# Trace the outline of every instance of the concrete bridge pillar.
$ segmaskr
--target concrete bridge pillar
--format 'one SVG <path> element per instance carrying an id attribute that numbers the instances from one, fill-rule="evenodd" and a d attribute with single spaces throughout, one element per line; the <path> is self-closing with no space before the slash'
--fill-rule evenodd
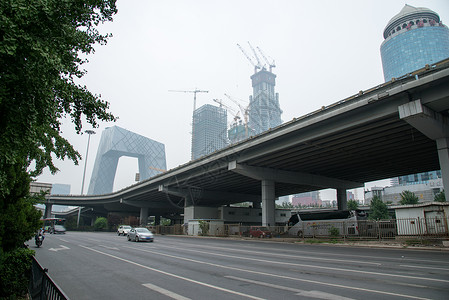
<path id="1" fill-rule="evenodd" d="M 338 188 L 337 191 L 337 206 L 338 210 L 346 210 L 347 208 L 347 190 L 343 188 Z"/>
<path id="2" fill-rule="evenodd" d="M 444 137 L 446 138 L 437 139 L 437 147 L 440 165 L 442 176 L 445 195 L 446 201 L 449 201 L 449 137 Z"/>
<path id="3" fill-rule="evenodd" d="M 420 99 L 404 104 L 398 107 L 400 118 L 404 120 L 432 140 L 436 141 L 440 167 L 441 170 L 446 200 L 449 201 L 449 152 L 448 148 L 449 142 L 449 118 L 441 113 L 437 112 L 422 104 Z"/>
<path id="4" fill-rule="evenodd" d="M 274 181 L 270 180 L 262 180 L 262 226 L 275 226 L 275 185 Z"/>
<path id="5" fill-rule="evenodd" d="M 154 225 L 160 225 L 161 220 L 161 216 L 158 216 L 158 215 L 154 217 Z"/>
<path id="6" fill-rule="evenodd" d="M 148 208 L 146 207 L 142 207 L 140 210 L 140 225 L 146 226 L 148 221 Z"/>
<path id="7" fill-rule="evenodd" d="M 52 212 L 52 208 L 53 204 L 49 203 L 45 203 L 45 207 L 44 218 L 50 218 L 52 217 L 51 212 Z"/>

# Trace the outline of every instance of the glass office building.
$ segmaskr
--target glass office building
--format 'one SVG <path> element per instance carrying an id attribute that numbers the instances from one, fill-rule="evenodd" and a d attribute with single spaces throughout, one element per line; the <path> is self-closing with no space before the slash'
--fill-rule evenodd
<path id="1" fill-rule="evenodd" d="M 430 9 L 405 5 L 401 12 L 392 18 L 385 28 L 383 35 L 385 39 L 380 48 L 385 81 L 389 81 L 393 78 L 396 78 L 424 67 L 428 64 L 430 65 L 449 57 L 449 29 L 441 21 L 438 14 Z"/>
<path id="2" fill-rule="evenodd" d="M 227 112 L 224 108 L 206 104 L 195 110 L 193 115 L 192 138 L 192 159 L 194 160 L 226 147 L 228 143 L 227 136 Z"/>

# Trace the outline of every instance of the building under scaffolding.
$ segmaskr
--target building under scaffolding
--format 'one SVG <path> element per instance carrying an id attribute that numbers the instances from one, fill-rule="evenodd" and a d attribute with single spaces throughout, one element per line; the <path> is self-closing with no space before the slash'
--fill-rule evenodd
<path id="1" fill-rule="evenodd" d="M 251 128 L 251 135 L 259 134 L 271 128 L 279 126 L 282 122 L 281 117 L 282 111 L 279 104 L 279 97 L 278 93 L 275 93 L 275 81 L 276 75 L 268 71 L 264 68 L 251 76 L 253 90 L 253 94 L 250 98 L 248 127 Z"/>
<path id="2" fill-rule="evenodd" d="M 214 152 L 227 146 L 228 143 L 227 138 L 227 112 L 224 108 L 206 104 L 195 110 L 193 115 L 192 136 L 192 160 L 196 159 Z"/>

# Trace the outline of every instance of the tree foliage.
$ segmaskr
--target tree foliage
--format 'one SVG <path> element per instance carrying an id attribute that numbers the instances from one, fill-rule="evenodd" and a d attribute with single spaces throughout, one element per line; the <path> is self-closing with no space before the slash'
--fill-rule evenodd
<path id="1" fill-rule="evenodd" d="M 39 227 L 40 213 L 33 207 L 34 199 L 29 193 L 31 179 L 41 173 L 47 166 L 52 173 L 58 171 L 52 159 L 70 159 L 77 163 L 80 155 L 62 134 L 61 123 L 65 117 L 73 121 L 75 132 L 81 133 L 84 121 L 97 128 L 99 121 L 112 121 L 116 118 L 108 112 L 109 103 L 88 91 L 87 87 L 78 85 L 75 81 L 86 73 L 81 67 L 86 61 L 86 55 L 93 53 L 95 44 L 105 44 L 109 35 L 101 35 L 95 27 L 101 23 L 112 20 L 112 16 L 117 12 L 115 0 L 91 0 L 87 1 L 67 0 L 1 0 L 0 5 L 0 249 L 0 259 L 10 257 L 19 251 L 18 247 L 32 237 Z M 29 267 L 29 263 L 18 258 L 13 277 L 8 277 L 8 282 L 16 282 L 23 274 L 22 267 Z M 10 290 L 12 300 L 21 293 Z"/>
<path id="2" fill-rule="evenodd" d="M 358 203 L 356 200 L 348 200 L 347 202 L 347 206 L 348 210 L 354 210 L 358 209 L 359 204 Z"/>
<path id="3" fill-rule="evenodd" d="M 94 223 L 94 229 L 97 231 L 102 231 L 107 229 L 108 227 L 108 222 L 106 218 L 104 217 L 100 217 L 96 219 Z"/>
<path id="4" fill-rule="evenodd" d="M 419 199 L 413 192 L 406 190 L 400 194 L 401 198 L 402 199 L 398 202 L 402 205 L 413 204 L 417 204 L 419 201 Z"/>
<path id="5" fill-rule="evenodd" d="M 379 196 L 374 196 L 371 201 L 370 206 L 370 211 L 369 218 L 374 220 L 385 219 L 389 219 L 388 208 L 387 206 L 382 200 Z"/>
<path id="6" fill-rule="evenodd" d="M 445 193 L 443 189 L 441 192 L 437 193 L 434 197 L 434 201 L 439 202 L 446 202 Z"/>
<path id="7" fill-rule="evenodd" d="M 112 121 L 116 118 L 108 112 L 109 104 L 87 90 L 87 87 L 78 85 L 75 80 L 85 74 L 82 64 L 86 62 L 86 55 L 93 53 L 95 44 L 105 44 L 109 35 L 101 35 L 96 28 L 98 24 L 111 20 L 116 11 L 115 0 L 93 0 L 87 1 L 65 0 L 2 0 L 0 6 L 0 165 L 0 231 L 11 223 L 4 223 L 6 209 L 11 213 L 23 213 L 22 210 L 30 212 L 21 201 L 29 196 L 29 184 L 32 178 L 39 175 L 47 166 L 52 173 L 58 171 L 52 159 L 70 159 L 77 163 L 80 155 L 62 135 L 61 123 L 64 118 L 70 118 L 74 125 L 76 133 L 81 133 L 84 121 L 97 128 L 99 121 Z M 26 228 L 16 222 L 18 230 L 25 231 L 19 235 L 22 239 L 29 235 Z M 1 248 L 10 246 L 2 233 Z"/>

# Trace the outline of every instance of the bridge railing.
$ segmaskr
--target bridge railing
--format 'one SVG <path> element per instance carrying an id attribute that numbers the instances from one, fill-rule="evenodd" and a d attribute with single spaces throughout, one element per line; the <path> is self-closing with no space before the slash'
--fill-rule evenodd
<path id="1" fill-rule="evenodd" d="M 60 300 L 69 299 L 64 293 L 57 285 L 48 274 L 48 269 L 42 267 L 37 261 L 34 256 L 32 259 L 32 265 L 30 278 L 29 285 L 29 295 L 32 300 L 44 299 L 55 300 Z"/>

